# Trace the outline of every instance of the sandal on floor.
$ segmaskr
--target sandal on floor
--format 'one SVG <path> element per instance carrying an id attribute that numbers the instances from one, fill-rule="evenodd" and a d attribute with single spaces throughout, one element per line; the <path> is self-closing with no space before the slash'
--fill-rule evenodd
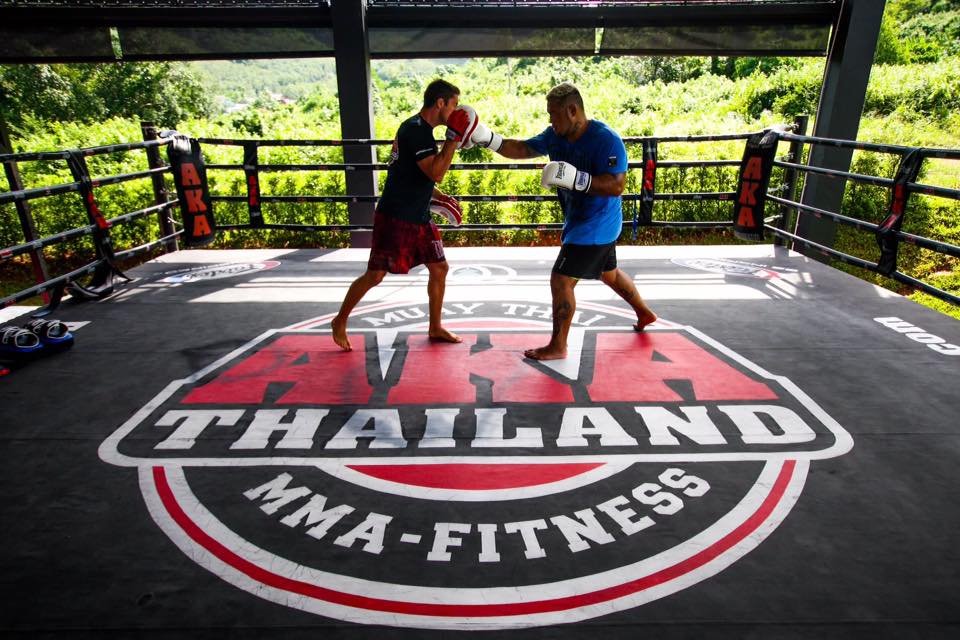
<path id="1" fill-rule="evenodd" d="M 34 319 L 24 325 L 24 329 L 31 332 L 36 335 L 43 344 L 48 345 L 63 344 L 68 342 L 72 343 L 74 339 L 66 324 L 61 321 L 53 319 Z"/>
<path id="2" fill-rule="evenodd" d="M 0 329 L 0 353 L 11 356 L 25 356 L 33 354 L 39 351 L 44 347 L 39 336 L 27 329 L 15 326 L 2 326 Z"/>

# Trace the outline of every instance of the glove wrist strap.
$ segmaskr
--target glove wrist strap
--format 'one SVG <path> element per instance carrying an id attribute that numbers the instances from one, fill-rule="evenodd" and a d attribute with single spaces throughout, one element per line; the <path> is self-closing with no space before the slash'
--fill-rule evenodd
<path id="1" fill-rule="evenodd" d="M 588 191 L 592 183 L 592 176 L 588 173 L 584 171 L 577 171 L 576 173 L 573 187 L 575 191 L 584 192 Z"/>

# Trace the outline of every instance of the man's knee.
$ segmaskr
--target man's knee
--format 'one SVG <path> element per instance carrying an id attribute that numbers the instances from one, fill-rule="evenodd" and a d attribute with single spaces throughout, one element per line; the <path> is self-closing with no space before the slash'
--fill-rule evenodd
<path id="1" fill-rule="evenodd" d="M 572 291 L 578 280 L 578 279 L 555 272 L 551 272 L 551 288 L 556 291 Z"/>
<path id="2" fill-rule="evenodd" d="M 440 261 L 442 262 L 427 263 L 427 268 L 430 275 L 436 277 L 446 277 L 449 269 L 448 263 L 445 261 Z"/>
<path id="3" fill-rule="evenodd" d="M 609 286 L 613 286 L 617 282 L 620 272 L 619 268 L 615 268 L 608 271 L 601 272 L 601 281 Z"/>
<path id="4" fill-rule="evenodd" d="M 371 286 L 375 286 L 381 283 L 385 276 L 387 271 L 379 270 L 368 270 L 364 275 L 367 281 Z"/>

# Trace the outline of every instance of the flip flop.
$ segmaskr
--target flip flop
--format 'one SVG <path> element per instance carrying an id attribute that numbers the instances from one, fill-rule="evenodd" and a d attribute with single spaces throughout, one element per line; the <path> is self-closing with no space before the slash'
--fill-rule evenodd
<path id="1" fill-rule="evenodd" d="M 8 356 L 17 357 L 25 357 L 36 353 L 43 349 L 43 344 L 38 336 L 29 330 L 15 326 L 2 326 L 0 329 L 0 353 Z"/>
<path id="2" fill-rule="evenodd" d="M 23 327 L 37 337 L 43 348 L 44 354 L 64 351 L 72 347 L 74 343 L 74 338 L 66 324 L 61 321 L 53 319 L 33 319 Z"/>
<path id="3" fill-rule="evenodd" d="M 1 326 L 0 331 L 0 375 L 7 375 L 14 369 L 24 365 L 42 354 L 44 350 L 44 346 L 38 336 L 27 330 L 16 326 Z"/>
<path id="4" fill-rule="evenodd" d="M 43 344 L 48 345 L 60 345 L 68 342 L 72 343 L 74 339 L 67 325 L 61 321 L 53 319 L 34 319 L 24 325 L 24 329 L 31 332 L 36 335 Z"/>

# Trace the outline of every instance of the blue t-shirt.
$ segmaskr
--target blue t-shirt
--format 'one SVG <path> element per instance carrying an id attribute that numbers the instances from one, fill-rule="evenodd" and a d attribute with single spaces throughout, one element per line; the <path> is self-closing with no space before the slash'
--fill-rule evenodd
<path id="1" fill-rule="evenodd" d="M 590 120 L 586 131 L 574 144 L 559 136 L 549 127 L 540 134 L 524 141 L 534 150 L 549 157 L 551 161 L 566 161 L 578 169 L 593 175 L 626 173 L 628 165 L 626 149 L 619 135 L 602 122 Z M 565 189 L 557 190 L 564 216 L 563 243 L 598 245 L 616 241 L 622 230 L 622 199 L 618 196 L 596 196 Z"/>

